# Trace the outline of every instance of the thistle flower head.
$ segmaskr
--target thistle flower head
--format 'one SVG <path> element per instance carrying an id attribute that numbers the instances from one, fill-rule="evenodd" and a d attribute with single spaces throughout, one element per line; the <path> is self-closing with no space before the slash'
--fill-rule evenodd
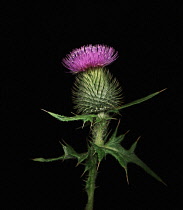
<path id="1" fill-rule="evenodd" d="M 83 46 L 80 48 L 75 49 L 62 60 L 63 65 L 74 73 L 85 71 L 88 69 L 98 67 L 103 67 L 108 65 L 117 59 L 118 53 L 118 52 L 114 50 L 114 48 L 103 45 L 86 45 L 88 46 Z"/>

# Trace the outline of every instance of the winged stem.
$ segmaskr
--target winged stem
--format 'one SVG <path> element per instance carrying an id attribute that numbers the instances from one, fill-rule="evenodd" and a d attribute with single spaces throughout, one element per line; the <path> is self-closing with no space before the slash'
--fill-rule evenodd
<path id="1" fill-rule="evenodd" d="M 87 202 L 85 210 L 93 210 L 94 200 L 95 184 L 97 176 L 98 163 L 99 163 L 97 154 L 96 154 L 94 149 L 92 145 L 91 144 L 88 160 L 87 162 L 90 166 L 88 170 L 88 176 L 86 182 L 86 189 L 88 197 L 88 202 Z M 103 146 L 106 133 L 107 133 L 107 129 L 109 122 L 109 118 L 107 114 L 102 112 L 98 114 L 99 121 L 96 121 L 93 126 L 92 131 L 92 142 L 99 146 Z"/>

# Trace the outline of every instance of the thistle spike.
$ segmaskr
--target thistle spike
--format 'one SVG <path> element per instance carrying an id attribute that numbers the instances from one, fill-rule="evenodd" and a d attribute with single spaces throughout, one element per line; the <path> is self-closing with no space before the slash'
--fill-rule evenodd
<path id="1" fill-rule="evenodd" d="M 125 170 L 127 183 L 129 186 L 129 181 L 127 168 L 124 168 Z"/>
<path id="2" fill-rule="evenodd" d="M 141 137 L 140 135 L 137 139 L 132 145 L 129 150 L 129 152 L 133 153 L 135 150 L 138 142 Z"/>

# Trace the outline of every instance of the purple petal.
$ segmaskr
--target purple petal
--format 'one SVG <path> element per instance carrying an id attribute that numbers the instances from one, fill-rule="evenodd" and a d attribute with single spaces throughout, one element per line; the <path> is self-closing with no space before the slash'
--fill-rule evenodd
<path id="1" fill-rule="evenodd" d="M 99 67 L 103 67 L 108 65 L 117 59 L 118 55 L 118 53 L 114 48 L 103 45 L 94 45 L 94 46 L 90 44 L 91 45 L 84 46 L 75 49 L 62 60 L 62 64 L 67 68 L 73 72 L 77 73 L 78 72 L 85 71 L 90 68 Z"/>

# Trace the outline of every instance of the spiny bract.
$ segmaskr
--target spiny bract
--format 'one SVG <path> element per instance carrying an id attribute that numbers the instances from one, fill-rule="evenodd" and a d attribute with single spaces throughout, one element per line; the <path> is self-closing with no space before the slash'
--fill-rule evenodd
<path id="1" fill-rule="evenodd" d="M 87 114 L 104 112 L 105 111 L 110 110 L 117 107 L 121 105 L 122 93 L 121 95 L 122 90 L 117 80 L 114 78 L 112 76 L 107 69 L 102 68 L 98 67 L 100 68 L 93 68 L 89 69 L 85 72 L 81 72 L 81 73 L 77 75 L 73 90 L 73 101 L 77 110 L 78 113 Z"/>

